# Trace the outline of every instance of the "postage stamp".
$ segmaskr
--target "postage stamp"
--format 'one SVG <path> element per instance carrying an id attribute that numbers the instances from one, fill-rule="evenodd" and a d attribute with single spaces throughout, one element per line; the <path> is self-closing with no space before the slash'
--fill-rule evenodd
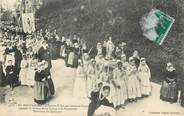
<path id="1" fill-rule="evenodd" d="M 153 41 L 158 44 L 161 45 L 166 37 L 172 26 L 175 20 L 174 18 L 173 18 L 161 11 L 156 9 L 154 9 L 146 15 L 144 16 L 143 17 L 141 21 L 142 31 L 143 29 L 143 35 L 150 40 Z"/>

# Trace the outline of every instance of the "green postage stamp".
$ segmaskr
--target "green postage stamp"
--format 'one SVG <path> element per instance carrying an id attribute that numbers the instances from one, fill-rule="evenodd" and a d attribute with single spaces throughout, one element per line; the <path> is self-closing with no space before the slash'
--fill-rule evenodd
<path id="1" fill-rule="evenodd" d="M 142 31 L 143 29 L 143 35 L 150 40 L 155 42 L 160 45 L 162 44 L 167 35 L 173 24 L 175 20 L 175 19 L 167 15 L 159 10 L 155 9 L 152 10 L 147 14 L 142 17 L 144 18 L 142 18 L 140 23 L 141 25 Z"/>

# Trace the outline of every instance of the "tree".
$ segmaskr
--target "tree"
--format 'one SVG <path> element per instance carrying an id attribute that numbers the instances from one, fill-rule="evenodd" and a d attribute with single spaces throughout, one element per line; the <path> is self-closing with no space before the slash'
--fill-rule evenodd
<path id="1" fill-rule="evenodd" d="M 113 37 L 113 41 L 116 43 L 119 41 L 123 41 L 127 43 L 128 48 L 127 51 L 129 57 L 132 53 L 132 51 L 136 49 L 141 52 L 141 56 L 146 57 L 151 68 L 153 72 L 153 77 L 159 79 L 162 74 L 165 67 L 166 62 L 171 61 L 175 63 L 178 70 L 179 68 L 179 73 L 184 75 L 184 73 L 182 70 L 184 65 L 180 62 L 184 61 L 184 55 L 183 57 L 184 50 L 182 46 L 184 46 L 183 36 L 180 35 L 184 32 L 184 5 L 183 7 L 184 1 L 182 0 L 99 0 L 62 0 L 58 0 L 60 1 L 50 3 L 46 6 L 38 11 L 36 16 L 40 19 L 40 22 L 37 22 L 37 27 L 45 29 L 49 27 L 52 30 L 57 29 L 63 35 L 67 36 L 73 33 L 79 33 L 81 38 L 85 40 L 90 47 L 95 45 L 98 41 L 101 42 L 105 39 L 105 35 L 109 34 Z M 159 46 L 150 41 L 143 36 L 139 23 L 140 19 L 144 14 L 150 12 L 152 8 L 157 8 L 171 16 L 175 18 L 175 22 L 164 42 L 162 46 Z M 85 9 L 80 9 L 80 5 L 86 5 Z"/>

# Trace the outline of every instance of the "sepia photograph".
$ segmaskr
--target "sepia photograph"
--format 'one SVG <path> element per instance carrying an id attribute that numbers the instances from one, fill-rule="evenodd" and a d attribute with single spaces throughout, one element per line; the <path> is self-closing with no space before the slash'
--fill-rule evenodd
<path id="1" fill-rule="evenodd" d="M 0 0 L 0 116 L 102 116 L 184 116 L 184 0 Z"/>

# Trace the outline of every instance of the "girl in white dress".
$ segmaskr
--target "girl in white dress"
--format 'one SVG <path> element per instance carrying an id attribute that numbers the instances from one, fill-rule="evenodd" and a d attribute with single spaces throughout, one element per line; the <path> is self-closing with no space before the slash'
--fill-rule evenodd
<path id="1" fill-rule="evenodd" d="M 60 54 L 61 58 L 64 58 L 65 56 L 65 42 L 66 40 L 64 36 L 62 36 L 61 43 Z"/>
<path id="2" fill-rule="evenodd" d="M 121 108 L 119 107 L 123 108 L 124 105 L 126 100 L 127 100 L 127 95 L 128 97 L 127 92 L 127 87 L 126 82 L 127 78 L 125 69 L 123 69 L 122 64 L 123 63 L 119 61 L 117 64 L 118 64 L 118 67 L 114 69 L 113 74 L 113 81 L 115 85 L 115 93 L 114 104 L 115 102 L 114 106 L 118 107 L 116 108 Z"/>
<path id="3" fill-rule="evenodd" d="M 97 89 L 97 81 L 96 68 L 95 70 L 96 66 L 96 61 L 93 59 L 91 59 L 91 62 L 88 67 L 87 72 L 87 86 L 88 96 L 90 97 L 91 92 Z"/>
<path id="4" fill-rule="evenodd" d="M 72 43 L 70 43 L 70 52 L 68 58 L 68 62 L 67 62 L 70 67 L 74 66 L 73 65 L 74 57 L 74 44 Z"/>
<path id="5" fill-rule="evenodd" d="M 141 85 L 141 93 L 143 97 L 146 96 L 150 95 L 151 93 L 151 81 L 150 83 L 151 74 L 150 70 L 147 64 L 146 63 L 146 62 L 145 58 L 141 58 L 140 63 L 140 65 L 138 69 L 138 72 Z"/>
<path id="6" fill-rule="evenodd" d="M 77 70 L 77 74 L 75 75 L 77 75 L 76 79 L 74 83 L 73 96 L 77 98 L 87 98 L 87 94 L 86 83 L 86 73 L 85 75 L 83 64 L 81 60 L 78 61 L 79 63 Z"/>
<path id="7" fill-rule="evenodd" d="M 36 61 L 33 57 L 33 53 L 31 49 L 29 49 L 31 50 L 27 52 L 28 60 L 27 58 L 28 62 L 28 69 L 27 78 L 27 82 L 26 82 L 28 86 L 32 86 L 30 87 L 34 86 L 34 77 L 36 65 L 33 64 L 36 64 Z"/>
<path id="8" fill-rule="evenodd" d="M 27 80 L 28 66 L 28 62 L 26 58 L 26 55 L 23 55 L 23 59 L 21 63 L 21 67 L 20 76 L 21 85 L 26 85 L 27 83 L 26 84 Z"/>
<path id="9" fill-rule="evenodd" d="M 138 97 L 141 97 L 140 83 L 138 79 L 137 70 L 135 63 L 135 61 L 133 57 L 130 57 L 129 60 L 129 65 L 127 70 L 127 74 L 128 78 L 127 76 L 128 93 L 128 97 L 130 101 L 130 102 L 135 101 L 136 101 L 137 96 Z"/>
<path id="10" fill-rule="evenodd" d="M 82 60 L 85 73 L 88 74 L 85 72 L 87 72 L 90 61 L 90 57 L 89 57 L 88 53 L 84 53 L 82 56 Z"/>

